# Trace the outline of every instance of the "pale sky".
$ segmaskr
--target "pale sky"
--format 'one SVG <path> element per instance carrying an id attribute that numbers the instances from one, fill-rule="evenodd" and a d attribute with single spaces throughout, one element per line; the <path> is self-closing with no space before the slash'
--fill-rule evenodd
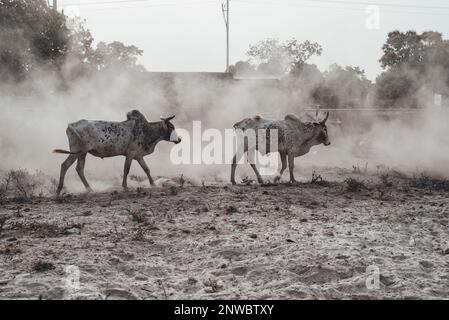
<path id="1" fill-rule="evenodd" d="M 310 60 L 323 70 L 333 63 L 358 66 L 365 70 L 368 77 L 373 80 L 381 71 L 378 61 L 381 55 L 381 46 L 385 41 L 388 32 L 397 29 L 404 31 L 412 29 L 419 32 L 430 30 L 445 32 L 449 26 L 449 2 L 442 0 L 393 0 L 352 0 L 312 0 L 308 1 L 294 0 L 230 0 L 230 62 L 248 59 L 245 55 L 249 45 L 269 37 L 284 40 L 292 38 L 315 41 L 323 46 L 323 55 Z M 220 0 L 58 0 L 59 8 L 63 7 L 67 12 L 75 12 L 87 20 L 87 25 L 96 40 L 109 42 L 116 40 L 135 45 L 144 50 L 144 54 L 140 61 L 149 71 L 193 71 L 222 72 L 225 68 L 225 29 Z M 379 4 L 379 29 L 367 29 L 367 22 L 375 25 L 375 18 L 370 20 L 366 11 L 369 4 Z M 390 6 L 396 4 L 404 7 Z"/>

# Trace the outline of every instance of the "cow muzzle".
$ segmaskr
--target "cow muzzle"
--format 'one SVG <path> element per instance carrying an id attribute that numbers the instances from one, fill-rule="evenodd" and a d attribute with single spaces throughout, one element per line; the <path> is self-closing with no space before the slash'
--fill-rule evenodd
<path id="1" fill-rule="evenodd" d="M 172 142 L 176 144 L 180 143 L 181 141 L 181 137 L 175 132 L 177 131 L 172 131 L 172 132 L 170 136 L 170 142 Z"/>
<path id="2" fill-rule="evenodd" d="M 328 141 L 323 144 L 326 146 L 328 146 L 332 144 L 330 143 L 332 142 Z"/>

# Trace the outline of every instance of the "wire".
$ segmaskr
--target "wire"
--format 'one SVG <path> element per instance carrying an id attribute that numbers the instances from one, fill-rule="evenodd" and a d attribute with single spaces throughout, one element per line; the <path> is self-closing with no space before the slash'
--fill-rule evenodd
<path id="1" fill-rule="evenodd" d="M 78 3 L 72 2 L 67 2 L 63 5 L 68 6 L 85 6 L 98 5 L 107 4 L 105 5 L 112 4 L 120 4 L 137 3 L 148 2 L 152 2 L 155 0 L 119 0 L 113 1 L 107 0 L 109 1 L 103 1 L 83 2 L 76 2 Z M 182 2 L 180 2 L 176 4 L 182 4 Z M 212 1 L 208 1 L 208 2 L 212 2 Z M 217 2 L 215 1 L 213 1 L 213 2 Z M 187 3 L 189 2 L 184 2 Z M 155 4 L 158 5 L 160 4 Z"/>
<path id="2" fill-rule="evenodd" d="M 298 2 L 321 3 L 342 5 L 374 5 L 386 7 L 406 8 L 423 9 L 428 9 L 449 10 L 449 6 L 434 6 L 420 5 L 404 4 L 394 3 L 374 2 L 370 1 L 366 2 L 346 0 L 337 1 L 333 0 L 301 0 Z M 70 5 L 85 6 L 91 5 L 112 4 L 130 3 L 143 2 L 148 2 L 153 0 L 117 0 L 115 1 L 107 0 L 105 1 L 79 2 L 75 2 L 73 3 L 69 2 L 64 4 L 66 6 Z M 300 5 L 302 4 L 296 3 L 269 2 L 270 4 L 289 5 Z M 236 0 L 234 1 L 253 3 L 268 3 L 268 2 L 257 1 L 244 1 Z"/>
<path id="3" fill-rule="evenodd" d="M 429 10 L 430 9 L 449 10 L 449 6 L 430 6 L 387 3 L 373 2 L 365 2 L 346 0 L 337 1 L 331 0 L 303 0 L 297 1 L 303 3 L 291 2 L 279 2 L 261 1 L 257 0 L 253 1 L 247 0 L 233 0 L 236 2 L 251 4 L 258 4 L 282 6 L 287 6 L 311 8 L 332 9 L 358 11 L 362 11 L 365 9 L 359 8 L 355 8 L 340 6 L 328 6 L 308 5 L 303 2 L 333 4 L 366 6 L 373 5 L 388 7 L 423 9 Z M 101 7 L 89 9 L 84 9 L 84 11 L 99 11 L 108 10 L 127 9 L 153 7 L 162 7 L 177 6 L 194 5 L 219 2 L 217 0 L 213 1 L 180 2 L 174 3 L 157 3 L 134 7 Z M 122 4 L 142 3 L 147 2 L 151 2 L 154 0 L 118 0 L 114 1 L 108 0 L 103 1 L 81 2 L 65 2 L 61 7 L 74 6 L 92 6 L 99 5 Z M 449 12 L 445 13 L 409 11 L 395 10 L 387 10 L 383 9 L 382 12 L 412 14 L 424 15 L 445 16 L 449 15 Z"/>
<path id="4" fill-rule="evenodd" d="M 333 9 L 344 10 L 361 11 L 365 10 L 362 8 L 341 7 L 330 6 L 320 6 L 301 4 L 297 3 L 285 2 L 278 2 L 258 1 L 238 0 L 234 0 L 234 2 L 246 3 L 251 4 L 260 4 L 280 6 L 286 6 L 301 7 L 312 8 Z M 387 10 L 383 9 L 382 12 L 395 13 L 415 14 L 422 15 L 428 15 L 445 16 L 449 15 L 449 12 L 444 13 L 428 12 L 409 11 L 395 10 Z M 361 5 L 363 4 L 368 5 L 373 5 L 375 4 L 362 3 L 358 3 Z M 329 1 L 327 2 L 337 3 L 339 3 L 335 1 Z M 314 2 L 314 1 L 303 0 L 303 1 Z M 323 1 L 317 1 L 315 2 L 325 2 Z M 446 8 L 449 9 L 449 7 Z"/>
<path id="5" fill-rule="evenodd" d="M 300 2 L 321 3 L 333 4 L 356 5 L 372 5 L 388 7 L 408 8 L 421 9 L 432 9 L 445 10 L 449 10 L 449 6 L 433 6 L 415 5 L 403 4 L 393 3 L 369 2 L 353 1 L 343 0 L 339 1 L 329 0 L 300 0 Z M 296 5 L 300 6 L 301 4 L 297 3 L 275 2 L 270 2 L 270 4 L 291 5 Z M 262 3 L 262 1 L 243 1 L 249 3 L 253 2 L 254 3 Z M 239 0 L 235 0 L 235 1 L 243 2 Z"/>
<path id="6" fill-rule="evenodd" d="M 183 2 L 163 3 L 157 3 L 138 6 L 118 7 L 99 7 L 89 8 L 83 9 L 83 13 L 85 11 L 97 11 L 112 10 L 131 9 L 135 9 L 159 7 L 181 6 L 185 6 L 194 5 L 217 3 L 214 1 L 209 0 L 206 0 L 202 1 Z M 66 4 L 65 7 L 72 6 L 76 6 L 73 4 Z M 140 1 L 144 1 L 146 0 L 142 0 Z"/>

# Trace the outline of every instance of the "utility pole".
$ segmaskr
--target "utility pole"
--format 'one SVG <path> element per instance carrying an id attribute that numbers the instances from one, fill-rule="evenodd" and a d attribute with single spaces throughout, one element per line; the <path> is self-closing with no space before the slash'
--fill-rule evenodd
<path id="1" fill-rule="evenodd" d="M 226 72 L 229 72 L 229 0 L 226 0 L 226 3 L 223 2 L 222 5 L 222 10 L 226 28 Z"/>
<path id="2" fill-rule="evenodd" d="M 53 8 L 56 12 L 57 10 L 57 0 L 53 0 Z"/>

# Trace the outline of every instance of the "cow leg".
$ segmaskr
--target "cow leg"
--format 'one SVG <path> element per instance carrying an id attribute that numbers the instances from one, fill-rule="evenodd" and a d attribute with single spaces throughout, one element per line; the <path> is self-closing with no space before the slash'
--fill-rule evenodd
<path id="1" fill-rule="evenodd" d="M 128 156 L 126 156 L 126 158 L 124 166 L 124 170 L 122 186 L 125 190 L 128 188 L 127 185 L 127 177 L 129 173 L 131 165 L 133 158 Z"/>
<path id="2" fill-rule="evenodd" d="M 231 182 L 234 186 L 236 184 L 235 179 L 235 173 L 237 165 L 237 155 L 234 155 L 233 160 L 232 158 L 231 171 Z"/>
<path id="3" fill-rule="evenodd" d="M 296 181 L 294 177 L 294 172 L 293 174 L 294 166 L 294 156 L 292 154 L 288 154 L 288 162 L 290 177 L 290 181 L 291 183 L 295 183 Z"/>
<path id="4" fill-rule="evenodd" d="M 64 179 L 67 171 L 74 162 L 75 162 L 79 155 L 77 154 L 70 154 L 66 160 L 61 164 L 61 168 L 60 175 L 59 184 L 56 192 L 58 196 L 60 194 L 63 188 L 64 183 Z"/>
<path id="5" fill-rule="evenodd" d="M 284 153 L 280 153 L 280 157 L 282 166 L 279 176 L 278 175 L 275 179 L 275 182 L 280 181 L 283 174 L 283 173 L 287 167 L 287 155 Z"/>
<path id="6" fill-rule="evenodd" d="M 143 158 L 141 158 L 137 159 L 138 162 L 146 174 L 149 180 L 151 186 L 153 186 L 155 185 L 153 180 L 150 174 L 150 171 Z"/>
<path id="7" fill-rule="evenodd" d="M 281 177 L 283 173 L 287 167 L 287 155 L 284 153 L 280 153 L 281 162 L 282 166 L 280 171 L 280 175 Z"/>
<path id="8" fill-rule="evenodd" d="M 85 179 L 84 170 L 86 157 L 87 153 L 85 153 L 80 156 L 79 156 L 77 161 L 76 170 L 87 191 L 90 192 L 92 192 L 93 191 L 89 185 L 86 178 Z"/>
<path id="9" fill-rule="evenodd" d="M 250 164 L 255 173 L 259 184 L 263 184 L 263 180 L 259 173 L 257 168 L 255 164 L 253 163 Z"/>
<path id="10" fill-rule="evenodd" d="M 237 153 L 238 154 L 235 154 L 232 160 L 231 169 L 231 183 L 234 185 L 236 185 L 235 176 L 235 174 L 238 162 L 239 162 L 244 155 L 247 150 L 246 150 L 241 154 Z M 239 154 L 239 158 L 237 155 Z"/>

